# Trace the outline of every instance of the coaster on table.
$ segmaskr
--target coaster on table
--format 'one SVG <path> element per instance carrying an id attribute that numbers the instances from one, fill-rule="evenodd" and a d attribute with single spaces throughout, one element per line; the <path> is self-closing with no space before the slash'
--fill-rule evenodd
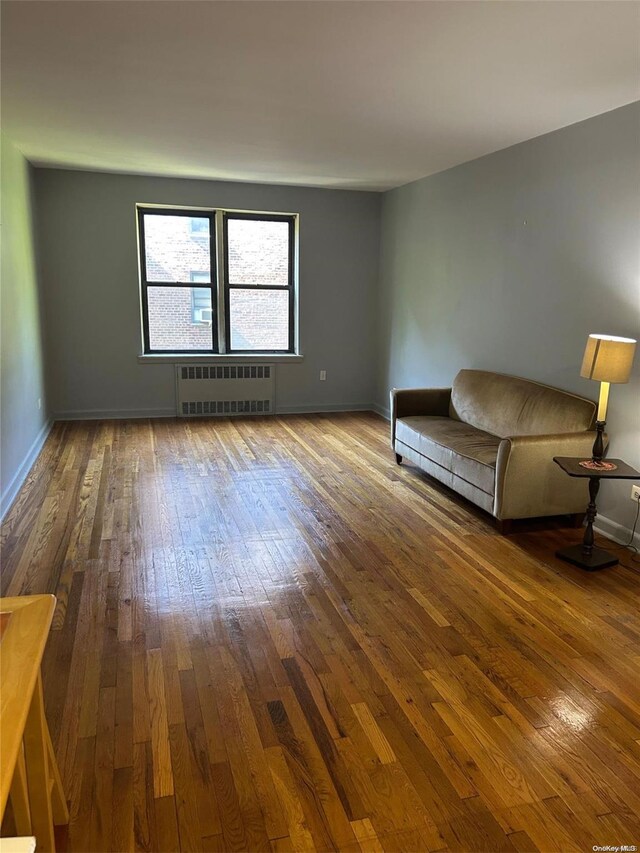
<path id="1" fill-rule="evenodd" d="M 585 460 L 578 462 L 580 466 L 586 469 L 596 471 L 609 471 L 616 470 L 618 466 L 613 463 L 605 461 L 598 462 L 593 460 Z"/>

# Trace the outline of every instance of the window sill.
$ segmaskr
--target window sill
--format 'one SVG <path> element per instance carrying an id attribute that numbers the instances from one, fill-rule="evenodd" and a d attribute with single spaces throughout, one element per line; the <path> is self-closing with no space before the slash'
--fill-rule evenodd
<path id="1" fill-rule="evenodd" d="M 209 355 L 197 354 L 191 356 L 187 354 L 168 354 L 140 354 L 137 359 L 139 364 L 205 364 L 209 363 L 228 364 L 241 362 L 247 364 L 268 362 L 273 363 L 295 363 L 302 362 L 304 357 L 300 354 L 279 353 L 271 354 L 249 354 L 245 353 L 233 354 L 213 354 Z"/>

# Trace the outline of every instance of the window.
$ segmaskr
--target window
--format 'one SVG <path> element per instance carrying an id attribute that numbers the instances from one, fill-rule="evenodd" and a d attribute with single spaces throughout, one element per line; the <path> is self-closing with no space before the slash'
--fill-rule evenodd
<path id="1" fill-rule="evenodd" d="M 209 353 L 218 351 L 215 288 L 215 215 L 187 211 L 155 209 L 139 209 L 140 261 L 142 288 L 143 324 L 145 353 Z M 196 308 L 201 311 L 207 308 L 211 310 L 211 323 L 196 319 Z M 194 221 L 198 221 L 197 232 L 192 231 Z M 199 287 L 193 287 L 193 282 L 197 282 Z"/>
<path id="2" fill-rule="evenodd" d="M 233 213 L 224 215 L 224 235 L 226 327 L 229 331 L 229 352 L 274 351 L 294 352 L 293 311 L 294 307 L 293 262 L 294 223 L 291 218 L 277 216 L 267 217 L 258 215 Z"/>
<path id="3" fill-rule="evenodd" d="M 295 215 L 139 207 L 138 216 L 144 353 L 257 353 L 294 353 L 296 340 L 295 315 Z M 222 269 L 217 269 L 216 241 L 221 249 Z"/>

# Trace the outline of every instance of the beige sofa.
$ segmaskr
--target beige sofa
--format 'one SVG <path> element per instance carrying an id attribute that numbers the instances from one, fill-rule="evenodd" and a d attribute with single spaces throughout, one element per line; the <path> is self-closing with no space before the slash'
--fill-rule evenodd
<path id="1" fill-rule="evenodd" d="M 595 403 L 575 395 L 525 379 L 478 370 L 460 370 L 451 388 L 433 389 L 395 389 L 391 391 L 391 444 L 399 464 L 405 458 L 503 522 L 513 519 L 566 514 L 583 515 L 588 500 L 587 481 L 570 478 L 553 461 L 553 456 L 590 456 L 594 437 Z"/>

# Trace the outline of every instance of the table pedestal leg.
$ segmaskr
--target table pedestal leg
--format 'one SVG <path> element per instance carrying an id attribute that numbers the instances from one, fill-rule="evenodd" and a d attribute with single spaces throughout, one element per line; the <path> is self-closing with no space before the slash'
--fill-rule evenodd
<path id="1" fill-rule="evenodd" d="M 587 521 L 582 544 L 567 547 L 557 551 L 555 555 L 572 564 L 589 571 L 595 571 L 616 565 L 619 561 L 615 555 L 594 545 L 593 524 L 597 515 L 596 500 L 599 488 L 600 478 L 595 476 L 589 478 L 589 491 L 590 499 L 586 513 Z"/>

